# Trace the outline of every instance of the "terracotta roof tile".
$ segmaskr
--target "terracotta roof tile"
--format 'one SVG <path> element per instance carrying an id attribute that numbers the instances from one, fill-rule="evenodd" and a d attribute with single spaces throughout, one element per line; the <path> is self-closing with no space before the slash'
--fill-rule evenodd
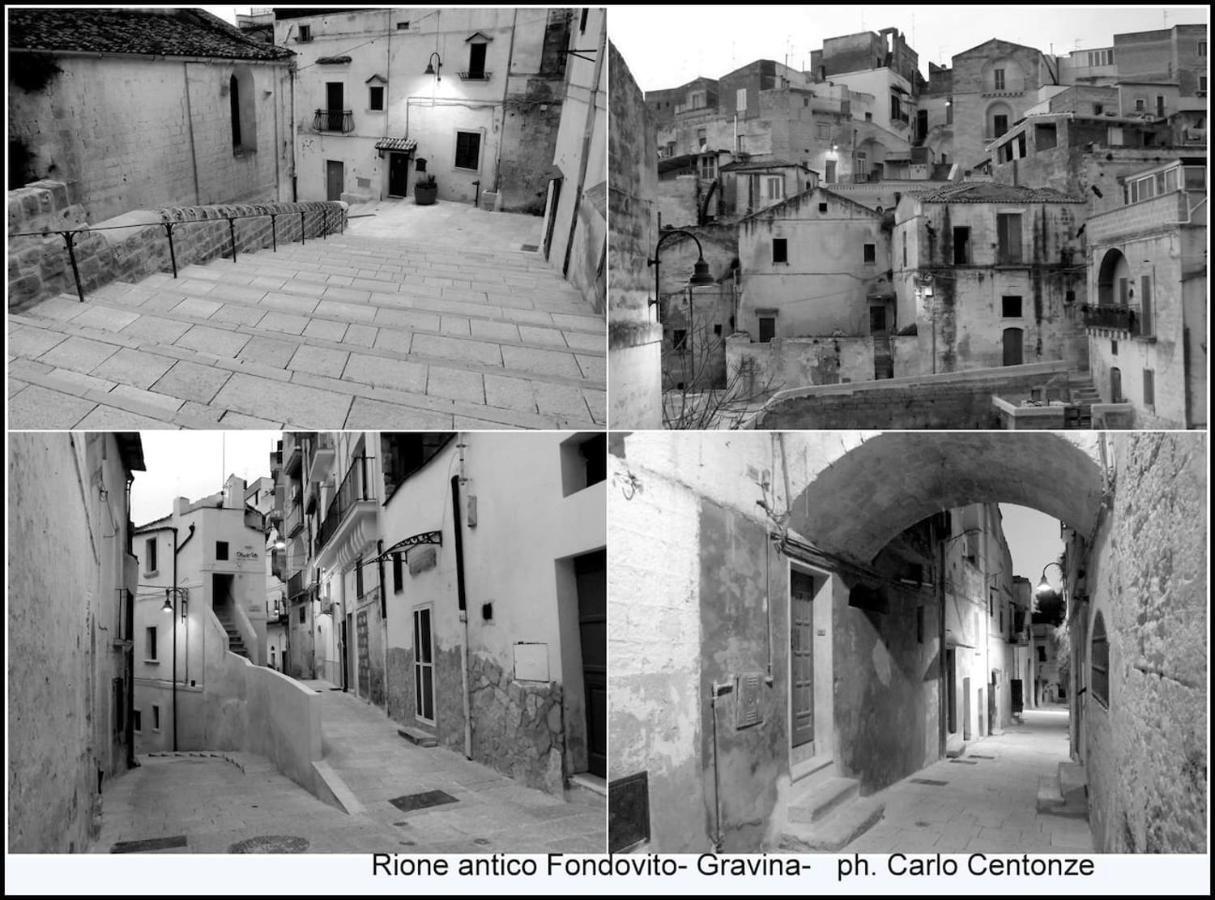
<path id="1" fill-rule="evenodd" d="M 250 40 L 233 26 L 200 9 L 174 9 L 170 10 L 87 8 L 9 8 L 9 49 L 207 57 L 226 59 L 266 60 L 284 60 L 294 55 L 291 50 Z"/>
<path id="2" fill-rule="evenodd" d="M 988 182 L 965 182 L 958 184 L 952 184 L 920 195 L 920 201 L 926 203 L 1038 203 L 1043 202 L 1066 203 L 1085 203 L 1085 199 L 1072 196 L 1047 188 L 1036 188 L 999 184 Z"/>

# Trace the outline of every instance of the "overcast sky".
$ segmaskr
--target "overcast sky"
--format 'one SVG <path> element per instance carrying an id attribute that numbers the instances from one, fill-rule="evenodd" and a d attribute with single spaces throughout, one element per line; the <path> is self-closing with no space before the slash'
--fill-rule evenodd
<path id="1" fill-rule="evenodd" d="M 760 57 L 777 60 L 799 69 L 809 68 L 810 50 L 821 49 L 823 39 L 887 27 L 898 27 L 919 57 L 920 70 L 927 76 L 929 62 L 949 65 L 952 56 L 995 37 L 1036 48 L 1061 55 L 1072 50 L 1111 46 L 1113 34 L 1209 22 L 1208 7 L 1049 7 L 986 5 L 973 7 L 878 5 L 857 6 L 808 5 L 800 6 L 609 6 L 609 34 L 642 91 L 676 87 L 700 76 L 716 78 Z"/>
<path id="2" fill-rule="evenodd" d="M 173 500 L 180 495 L 194 501 L 219 491 L 227 477 L 234 474 L 249 482 L 270 474 L 269 455 L 281 437 L 281 432 L 259 431 L 143 431 L 141 435 L 146 472 L 136 472 L 131 494 L 132 521 L 138 526 L 171 513 Z"/>
<path id="3" fill-rule="evenodd" d="M 1007 504 L 1000 504 L 1005 535 L 1009 544 L 1013 565 L 1013 574 L 1022 576 L 1030 580 L 1032 587 L 1036 587 L 1042 574 L 1043 567 L 1052 562 L 1057 562 L 1063 550 L 1063 543 L 1060 537 L 1060 521 L 1045 514 L 1029 508 Z M 1053 568 L 1047 574 L 1047 580 L 1059 589 L 1061 580 L 1058 568 Z"/>

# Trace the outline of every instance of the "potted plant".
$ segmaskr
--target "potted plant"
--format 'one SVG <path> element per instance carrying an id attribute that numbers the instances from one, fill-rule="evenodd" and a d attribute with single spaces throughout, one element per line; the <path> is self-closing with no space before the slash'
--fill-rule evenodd
<path id="1" fill-rule="evenodd" d="M 437 196 L 437 185 L 433 173 L 420 178 L 415 184 L 415 201 L 417 205 L 431 205 L 435 203 Z"/>

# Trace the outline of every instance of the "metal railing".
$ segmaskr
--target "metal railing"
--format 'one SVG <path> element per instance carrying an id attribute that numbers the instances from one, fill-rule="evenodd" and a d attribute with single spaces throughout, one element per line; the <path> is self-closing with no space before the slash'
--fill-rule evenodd
<path id="1" fill-rule="evenodd" d="M 297 503 L 292 505 L 285 515 L 284 532 L 288 537 L 292 537 L 302 529 L 303 523 L 303 506 Z"/>
<path id="2" fill-rule="evenodd" d="M 316 109 L 314 114 L 313 127 L 314 131 L 349 133 L 354 130 L 353 114 L 351 110 L 340 110 Z"/>
<path id="3" fill-rule="evenodd" d="M 304 592 L 304 569 L 289 577 L 287 595 L 289 601 L 294 600 L 296 597 Z"/>
<path id="4" fill-rule="evenodd" d="M 477 73 L 463 71 L 458 73 L 461 80 L 468 81 L 485 81 L 487 82 L 491 80 L 492 72 L 488 71 Z"/>
<path id="5" fill-rule="evenodd" d="M 366 464 L 370 457 L 361 456 L 353 458 L 351 466 L 330 503 L 317 533 L 316 547 L 318 551 L 328 543 L 337 531 L 350 508 L 357 502 L 374 499 L 369 490 L 369 475 Z"/>
<path id="6" fill-rule="evenodd" d="M 1125 331 L 1132 334 L 1138 333 L 1136 311 L 1125 306 L 1091 305 L 1082 306 L 1083 320 L 1085 327 L 1105 328 L 1115 330 Z"/>
<path id="7" fill-rule="evenodd" d="M 173 232 L 178 227 L 193 225 L 212 225 L 222 220 L 228 221 L 229 230 L 229 248 L 233 263 L 237 261 L 237 247 L 235 229 L 235 219 L 267 218 L 271 219 L 271 249 L 277 252 L 277 218 L 298 216 L 300 221 L 300 243 L 305 244 L 309 213 L 319 213 L 320 233 L 323 240 L 333 231 L 330 225 L 331 216 L 336 219 L 339 234 L 344 234 L 345 225 L 349 219 L 371 217 L 375 214 L 348 215 L 343 209 L 324 206 L 318 209 L 271 212 L 231 213 L 211 218 L 173 221 L 165 220 L 159 223 L 149 223 L 148 227 L 158 224 L 166 230 L 173 279 L 179 278 Z M 69 257 L 79 302 L 86 302 L 74 248 L 75 242 L 80 236 L 95 232 L 111 230 L 128 230 L 141 227 L 136 225 L 73 228 L 75 229 L 45 229 L 40 231 L 10 233 L 7 238 L 61 236 L 65 242 Z M 318 216 L 312 215 L 312 221 L 318 221 Z"/>

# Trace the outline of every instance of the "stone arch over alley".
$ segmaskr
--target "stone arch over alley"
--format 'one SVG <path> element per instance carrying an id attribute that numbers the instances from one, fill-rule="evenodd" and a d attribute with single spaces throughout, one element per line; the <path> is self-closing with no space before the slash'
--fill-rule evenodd
<path id="1" fill-rule="evenodd" d="M 808 485 L 790 506 L 790 526 L 822 548 L 866 563 L 901 532 L 933 514 L 972 503 L 1007 503 L 1034 508 L 1089 534 L 1094 527 L 1101 498 L 1101 473 L 1094 439 L 1053 433 L 1006 435 L 999 432 L 920 435 L 898 432 L 876 435 L 835 460 Z"/>

